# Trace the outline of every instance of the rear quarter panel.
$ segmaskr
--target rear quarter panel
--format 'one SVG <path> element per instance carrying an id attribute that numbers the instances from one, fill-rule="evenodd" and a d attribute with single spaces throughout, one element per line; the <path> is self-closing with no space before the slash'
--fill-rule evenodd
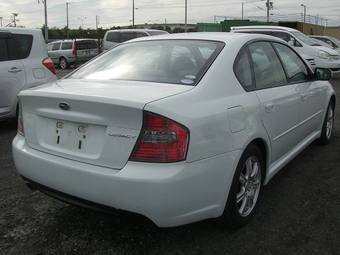
<path id="1" fill-rule="evenodd" d="M 145 110 L 158 113 L 177 121 L 190 129 L 190 139 L 187 157 L 187 161 L 191 162 L 202 159 L 237 150 L 243 150 L 253 139 L 260 138 L 264 140 L 268 145 L 268 149 L 270 149 L 269 141 L 260 117 L 259 100 L 253 92 L 246 92 L 240 85 L 233 71 L 233 63 L 239 50 L 245 42 L 240 41 L 237 43 L 226 45 L 211 67 L 196 87 L 184 93 L 157 101 L 151 103 L 145 106 Z"/>

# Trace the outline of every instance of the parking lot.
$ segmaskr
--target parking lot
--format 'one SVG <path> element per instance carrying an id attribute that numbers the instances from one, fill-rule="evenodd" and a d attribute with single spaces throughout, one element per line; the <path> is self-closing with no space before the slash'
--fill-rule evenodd
<path id="1" fill-rule="evenodd" d="M 176 228 L 162 229 L 158 228 L 150 221 L 142 217 L 118 211 L 111 215 L 104 214 L 68 205 L 48 197 L 38 192 L 33 192 L 28 189 L 15 170 L 11 154 L 11 142 L 16 133 L 16 123 L 12 121 L 0 123 L 0 254 L 7 254 L 269 254 L 326 254 L 335 255 L 340 253 L 340 165 L 339 161 L 340 149 L 340 112 L 338 109 L 335 130 L 335 137 L 330 145 L 323 147 L 312 145 L 281 171 L 265 188 L 257 215 L 251 223 L 242 229 L 235 231 L 227 230 L 214 221 L 210 220 Z M 340 79 L 331 82 L 339 95 L 340 92 Z M 67 72 L 59 72 L 58 76 L 62 77 Z"/>

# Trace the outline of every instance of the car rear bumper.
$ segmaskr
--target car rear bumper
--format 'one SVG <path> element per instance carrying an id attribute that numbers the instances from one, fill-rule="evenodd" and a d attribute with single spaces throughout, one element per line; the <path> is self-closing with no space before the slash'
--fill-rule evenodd
<path id="1" fill-rule="evenodd" d="M 13 142 L 13 156 L 16 167 L 20 175 L 38 184 L 71 197 L 108 207 L 137 213 L 147 217 L 160 227 L 170 227 L 189 223 L 209 218 L 215 218 L 222 214 L 232 180 L 236 162 L 240 152 L 236 151 L 191 163 L 183 162 L 167 164 L 155 164 L 136 162 L 128 162 L 121 171 L 91 165 L 58 157 L 29 148 L 22 136 L 18 135 Z"/>

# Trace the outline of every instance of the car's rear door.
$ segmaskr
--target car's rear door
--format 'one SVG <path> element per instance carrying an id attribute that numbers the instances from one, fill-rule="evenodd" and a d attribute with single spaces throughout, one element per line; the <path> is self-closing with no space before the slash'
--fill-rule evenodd
<path id="1" fill-rule="evenodd" d="M 299 115 L 301 102 L 297 89 L 297 85 L 287 83 L 286 76 L 283 67 L 275 51 L 270 42 L 261 41 L 252 43 L 248 47 L 254 72 L 255 82 L 255 91 L 261 103 L 261 114 L 263 123 L 271 141 L 272 153 L 271 157 L 272 163 L 278 160 L 295 147 L 299 140 L 299 136 L 297 126 L 299 122 Z"/>
<path id="2" fill-rule="evenodd" d="M 12 40 L 14 35 L 7 33 L 0 33 L 0 116 L 10 113 L 14 109 L 16 108 L 17 95 L 19 91 L 23 88 L 26 82 L 25 70 L 21 60 L 15 57 L 20 53 L 20 49 L 15 49 Z"/>
<path id="3" fill-rule="evenodd" d="M 325 101 L 327 97 L 325 87 L 322 82 L 316 81 L 310 79 L 310 72 L 301 58 L 291 49 L 287 46 L 279 43 L 272 43 L 277 52 L 281 60 L 288 78 L 288 82 L 291 84 L 295 84 L 297 90 L 299 94 L 299 99 L 301 103 L 299 126 L 301 138 L 299 139 L 304 139 L 319 129 L 322 122 L 323 111 L 325 110 Z"/>

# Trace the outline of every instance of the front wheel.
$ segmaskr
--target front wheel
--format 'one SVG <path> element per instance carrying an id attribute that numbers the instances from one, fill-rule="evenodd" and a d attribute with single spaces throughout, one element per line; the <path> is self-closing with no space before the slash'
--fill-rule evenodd
<path id="1" fill-rule="evenodd" d="M 326 145 L 330 143 L 331 139 L 332 139 L 334 126 L 335 116 L 334 110 L 335 106 L 333 102 L 334 101 L 331 101 L 328 106 L 322 129 L 322 132 L 320 137 L 316 142 L 321 145 Z"/>
<path id="2" fill-rule="evenodd" d="M 238 164 L 233 180 L 224 212 L 221 218 L 226 225 L 231 228 L 238 228 L 244 226 L 255 214 L 259 199 L 261 190 L 264 170 L 265 164 L 261 150 L 256 145 L 250 145 L 243 154 Z"/>

